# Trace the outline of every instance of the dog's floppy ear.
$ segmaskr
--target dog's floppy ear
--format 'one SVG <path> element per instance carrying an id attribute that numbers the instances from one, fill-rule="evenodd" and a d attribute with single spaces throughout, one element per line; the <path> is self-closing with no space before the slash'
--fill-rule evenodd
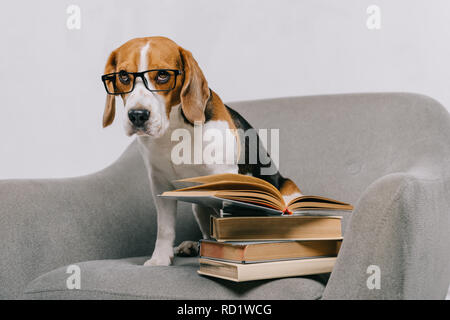
<path id="1" fill-rule="evenodd" d="M 181 91 L 180 97 L 181 97 L 182 110 L 186 118 L 191 123 L 198 122 L 205 123 L 205 108 L 210 95 L 210 93 L 207 81 L 197 63 L 190 52 L 180 47 L 180 53 L 183 65 L 184 81 Z"/>
<path id="2" fill-rule="evenodd" d="M 113 95 L 107 94 L 106 99 L 105 107 L 103 117 L 103 128 L 104 128 L 110 125 L 113 121 L 115 117 L 115 95 Z M 116 53 L 114 50 L 110 55 L 107 61 L 105 68 L 104 74 L 112 73 L 116 71 Z"/>

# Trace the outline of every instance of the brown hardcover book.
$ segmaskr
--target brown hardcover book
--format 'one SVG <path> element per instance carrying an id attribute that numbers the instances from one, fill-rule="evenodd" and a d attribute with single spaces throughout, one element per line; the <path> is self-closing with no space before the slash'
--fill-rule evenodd
<path id="1" fill-rule="evenodd" d="M 300 195 L 286 203 L 278 189 L 268 182 L 258 178 L 245 175 L 228 173 L 226 174 L 218 174 L 179 180 L 179 182 L 192 183 L 197 183 L 197 185 L 172 191 L 167 191 L 160 195 L 162 197 L 177 200 L 195 203 L 220 209 L 230 205 L 243 209 L 260 210 L 267 214 L 280 215 L 287 212 L 297 212 L 307 210 L 327 209 L 328 210 L 352 210 L 353 208 L 350 204 L 319 196 L 314 196 Z"/>
<path id="2" fill-rule="evenodd" d="M 266 241 L 244 242 L 219 242 L 211 240 L 200 240 L 200 256 L 203 258 L 209 258 L 223 260 L 236 263 L 250 263 L 263 262 L 278 260 L 297 259 L 310 257 L 329 256 L 337 256 L 342 240 L 304 241 Z"/>
<path id="3" fill-rule="evenodd" d="M 278 278 L 300 276 L 325 273 L 331 272 L 336 260 L 335 256 L 334 257 L 320 258 L 304 259 L 281 261 L 259 263 L 247 264 L 232 263 L 228 262 L 201 258 L 199 260 L 200 267 L 198 271 L 199 274 L 225 279 L 237 282 L 256 280 Z"/>
<path id="4" fill-rule="evenodd" d="M 341 216 L 306 216 L 294 215 L 292 216 L 267 216 L 245 217 L 227 217 L 223 218 L 211 217 L 210 230 L 210 236 L 218 241 L 240 241 L 275 240 L 331 240 L 342 239 L 341 224 Z"/>

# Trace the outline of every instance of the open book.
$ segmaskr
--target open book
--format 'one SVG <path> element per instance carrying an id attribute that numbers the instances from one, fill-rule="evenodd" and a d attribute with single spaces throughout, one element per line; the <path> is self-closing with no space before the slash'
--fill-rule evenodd
<path id="1" fill-rule="evenodd" d="M 301 195 L 293 199 L 286 203 L 280 191 L 267 181 L 255 177 L 238 174 L 225 173 L 179 180 L 181 182 L 199 183 L 196 185 L 172 191 L 165 192 L 160 196 L 166 198 L 199 204 L 219 209 L 231 211 L 240 210 L 245 210 L 275 215 L 286 214 L 308 210 L 321 210 L 325 209 L 338 210 L 352 210 L 353 208 L 350 204 L 319 196 L 311 196 Z"/>

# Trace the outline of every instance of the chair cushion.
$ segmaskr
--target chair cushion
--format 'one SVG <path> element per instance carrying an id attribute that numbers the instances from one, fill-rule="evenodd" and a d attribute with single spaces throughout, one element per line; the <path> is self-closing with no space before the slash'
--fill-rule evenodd
<path id="1" fill-rule="evenodd" d="M 173 266 L 165 267 L 147 267 L 142 265 L 149 257 L 139 257 L 115 260 L 105 260 L 89 261 L 75 264 L 80 267 L 80 289 L 67 289 L 66 284 L 67 279 L 71 274 L 66 272 L 68 267 L 62 267 L 42 275 L 34 280 L 28 285 L 22 298 L 27 299 L 239 299 L 320 299 L 324 288 L 319 276 L 289 278 L 273 280 L 254 281 L 242 283 L 236 283 L 229 281 L 197 275 L 198 263 L 198 258 L 189 258 L 175 257 Z"/>

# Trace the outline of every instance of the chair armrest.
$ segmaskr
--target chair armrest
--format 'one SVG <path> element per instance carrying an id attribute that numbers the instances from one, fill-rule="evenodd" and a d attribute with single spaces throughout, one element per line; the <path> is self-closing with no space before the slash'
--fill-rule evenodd
<path id="1" fill-rule="evenodd" d="M 77 178 L 36 180 L 8 180 L 0 181 L 0 258 L 0 298 L 13 298 L 18 297 L 27 283 L 39 275 L 60 266 L 86 260 L 148 255 L 152 253 L 156 231 L 156 216 L 150 193 L 150 188 L 145 168 L 140 158 L 131 155 L 138 150 L 131 150 L 109 168 L 91 175 Z"/>
<path id="2" fill-rule="evenodd" d="M 323 295 L 323 299 L 444 299 L 450 283 L 450 255 L 448 249 L 450 245 L 450 179 L 442 176 L 427 174 L 422 171 L 413 173 L 396 173 L 387 175 L 372 183 L 365 191 L 356 205 L 354 213 L 346 232 L 344 241 L 335 266 Z M 379 267 L 380 275 L 380 288 L 369 289 L 367 282 L 373 283 L 373 271 L 368 272 L 368 267 L 372 265 Z"/>

